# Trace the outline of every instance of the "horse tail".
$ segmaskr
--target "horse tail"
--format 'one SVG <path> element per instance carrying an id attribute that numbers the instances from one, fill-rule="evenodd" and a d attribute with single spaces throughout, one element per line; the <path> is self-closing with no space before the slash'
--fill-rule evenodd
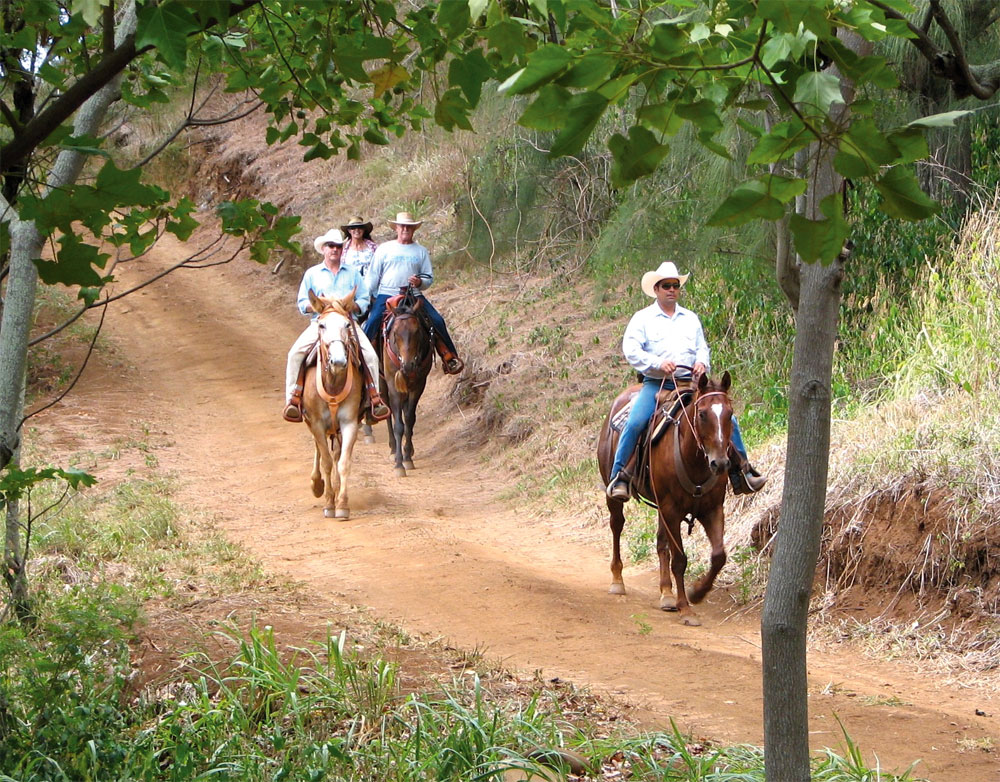
<path id="1" fill-rule="evenodd" d="M 394 384 L 397 392 L 404 394 L 408 392 L 406 377 L 402 371 L 397 370 L 394 375 Z"/>

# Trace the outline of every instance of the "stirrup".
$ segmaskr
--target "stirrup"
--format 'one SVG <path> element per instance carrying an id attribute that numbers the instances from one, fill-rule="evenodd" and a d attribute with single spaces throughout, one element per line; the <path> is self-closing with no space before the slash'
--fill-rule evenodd
<path id="1" fill-rule="evenodd" d="M 301 403 L 297 402 L 293 400 L 286 405 L 283 412 L 283 419 L 289 422 L 301 422 L 303 418 Z"/>
<path id="2" fill-rule="evenodd" d="M 372 399 L 369 408 L 369 412 L 372 419 L 377 422 L 386 420 L 391 414 L 389 407 L 380 398 L 377 403 Z"/>
<path id="3" fill-rule="evenodd" d="M 458 374 L 462 372 L 465 366 L 463 361 L 455 355 L 443 362 L 443 369 L 446 374 Z"/>
<path id="4" fill-rule="evenodd" d="M 621 501 L 627 501 L 631 496 L 627 477 L 624 472 L 619 472 L 610 480 L 606 490 L 606 494 L 609 498 Z"/>

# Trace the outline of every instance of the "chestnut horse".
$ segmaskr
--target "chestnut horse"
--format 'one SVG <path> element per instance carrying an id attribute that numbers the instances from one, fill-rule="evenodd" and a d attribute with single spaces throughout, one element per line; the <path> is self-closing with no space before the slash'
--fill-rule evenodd
<path id="1" fill-rule="evenodd" d="M 727 392 L 732 382 L 727 371 L 717 383 L 703 375 L 674 420 L 654 444 L 647 444 L 649 471 L 633 482 L 633 491 L 658 509 L 657 550 L 659 564 L 660 608 L 667 611 L 678 610 L 682 623 L 689 625 L 701 624 L 689 603 L 698 604 L 707 595 L 726 560 L 724 545 L 724 503 L 729 465 L 728 451 L 732 429 L 732 406 Z M 681 538 L 681 522 L 690 514 L 689 525 L 696 519 L 702 524 L 711 545 L 710 569 L 689 592 L 685 591 L 684 578 L 687 562 Z M 607 485 L 619 434 L 609 426 L 612 418 L 640 387 L 634 385 L 617 397 L 603 426 L 598 443 L 598 463 L 603 482 Z M 625 594 L 620 551 L 620 536 L 625 523 L 623 502 L 607 497 L 613 541 L 611 594 Z M 649 426 L 653 432 L 667 413 L 658 409 Z M 671 573 L 676 587 L 676 598 L 671 592 Z"/>
<path id="2" fill-rule="evenodd" d="M 349 314 L 355 310 L 354 292 L 340 299 L 321 298 L 310 290 L 309 299 L 314 311 L 320 313 L 318 319 L 319 335 L 316 365 L 309 367 L 305 373 L 303 396 L 303 414 L 315 442 L 314 466 L 311 478 L 314 497 L 325 495 L 324 517 L 349 519 L 347 483 L 353 449 L 357 436 L 364 388 L 360 368 L 361 354 L 354 323 Z"/>
<path id="3" fill-rule="evenodd" d="M 408 293 L 403 295 L 387 313 L 383 328 L 381 350 L 382 366 L 381 390 L 391 410 L 391 418 L 387 421 L 389 446 L 395 460 L 395 475 L 405 478 L 407 469 L 414 469 L 412 436 L 418 402 L 425 388 L 427 377 L 432 367 L 434 352 L 431 332 L 420 311 L 422 299 Z"/>

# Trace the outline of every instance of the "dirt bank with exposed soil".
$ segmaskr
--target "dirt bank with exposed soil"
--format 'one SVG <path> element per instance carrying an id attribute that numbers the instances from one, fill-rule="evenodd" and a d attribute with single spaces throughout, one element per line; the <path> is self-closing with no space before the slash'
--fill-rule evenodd
<path id="1" fill-rule="evenodd" d="M 760 643 L 756 617 L 733 611 L 733 600 L 717 589 L 698 610 L 703 627 L 682 627 L 673 615 L 656 611 L 656 574 L 647 567 L 626 571 L 627 597 L 608 596 L 608 551 L 604 533 L 560 512 L 545 515 L 496 500 L 508 480 L 490 462 L 489 449 L 474 451 L 462 447 L 463 413 L 449 396 L 452 382 L 436 369 L 422 404 L 415 441 L 417 469 L 404 479 L 394 478 L 383 430 L 376 445 L 357 445 L 351 488 L 352 517 L 347 523 L 324 518 L 308 487 L 313 448 L 306 428 L 280 420 L 285 351 L 304 324 L 293 307 L 294 292 L 267 275 L 267 270 L 242 263 L 196 271 L 182 270 L 127 300 L 109 314 L 106 327 L 124 360 L 114 389 L 103 376 L 87 375 L 69 402 L 43 414 L 40 425 L 127 430 L 146 424 L 163 440 L 156 453 L 163 470 L 178 477 L 181 504 L 204 511 L 269 569 L 305 582 L 309 590 L 342 603 L 369 606 L 375 614 L 415 634 L 444 637 L 457 647 L 480 649 L 511 666 L 569 680 L 630 701 L 647 728 L 665 728 L 673 717 L 685 731 L 727 742 L 761 742 Z M 815 748 L 841 745 L 839 719 L 852 738 L 884 768 L 903 768 L 920 758 L 916 773 L 941 782 L 972 782 L 1000 778 L 1000 705 L 982 694 L 926 677 L 903 665 L 869 663 L 847 650 L 810 654 L 811 733 Z M 180 257 L 184 247 L 169 236 L 125 276 L 131 279 Z M 446 292 L 434 300 L 447 312 Z"/>

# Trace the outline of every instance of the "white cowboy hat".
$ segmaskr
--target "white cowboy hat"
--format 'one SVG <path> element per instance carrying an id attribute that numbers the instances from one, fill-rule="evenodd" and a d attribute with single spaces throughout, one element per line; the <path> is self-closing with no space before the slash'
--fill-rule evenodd
<path id="1" fill-rule="evenodd" d="M 395 220 L 389 220 L 388 222 L 393 225 L 409 225 L 416 228 L 422 225 L 422 221 L 415 220 L 410 212 L 403 212 L 398 212 Z"/>
<path id="2" fill-rule="evenodd" d="M 323 254 L 324 245 L 331 243 L 341 245 L 346 244 L 347 238 L 340 228 L 331 228 L 324 235 L 314 238 L 314 247 L 317 253 Z"/>
<path id="3" fill-rule="evenodd" d="M 656 298 L 655 286 L 662 280 L 667 279 L 677 279 L 682 287 L 685 283 L 690 275 L 688 274 L 681 275 L 678 271 L 674 263 L 670 261 L 665 261 L 654 271 L 646 272 L 643 276 L 641 282 L 641 288 L 646 295 L 652 298 Z"/>

